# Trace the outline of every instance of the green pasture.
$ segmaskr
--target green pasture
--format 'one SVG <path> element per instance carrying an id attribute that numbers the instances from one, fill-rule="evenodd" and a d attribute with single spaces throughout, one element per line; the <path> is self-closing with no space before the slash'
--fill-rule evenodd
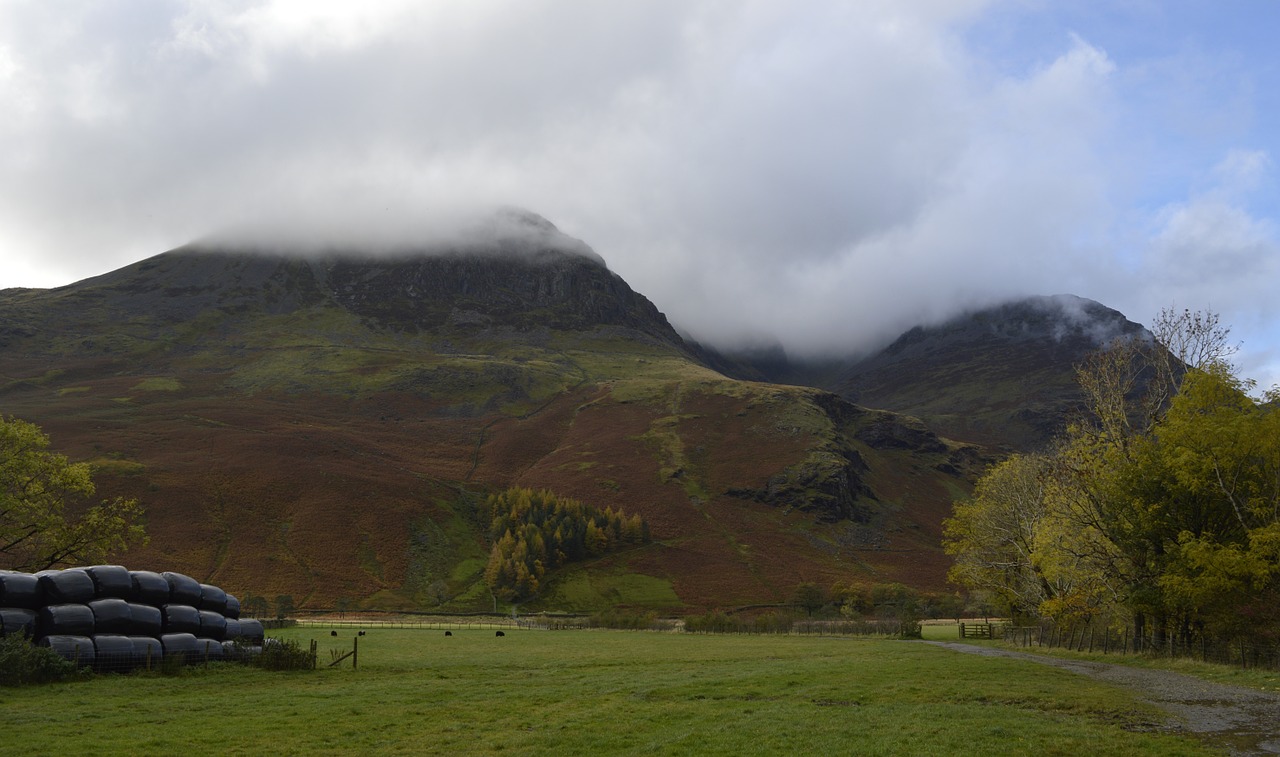
<path id="1" fill-rule="evenodd" d="M 347 662 L 317 671 L 281 673 L 227 666 L 190 670 L 180 676 L 107 676 L 80 682 L 0 691 L 0 731 L 8 748 L 22 754 L 545 754 L 568 755 L 657 754 L 825 754 L 916 755 L 939 754 L 1186 755 L 1211 753 L 1189 738 L 1149 732 L 1157 716 L 1124 691 L 1059 670 L 1013 660 L 981 658 L 908 641 L 794 636 L 718 636 L 656 632 L 515 630 L 457 630 L 448 638 L 439 630 L 371 628 L 359 641 L 359 669 Z M 355 630 L 306 627 L 279 633 L 307 642 L 317 639 L 321 666 L 356 642 Z"/>

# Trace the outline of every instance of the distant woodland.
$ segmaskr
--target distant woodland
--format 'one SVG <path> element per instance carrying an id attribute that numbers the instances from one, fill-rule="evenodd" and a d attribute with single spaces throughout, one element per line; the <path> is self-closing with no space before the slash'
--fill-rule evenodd
<path id="1" fill-rule="evenodd" d="M 490 537 L 494 542 L 485 571 L 486 583 L 495 597 L 516 603 L 536 595 L 547 572 L 565 564 L 603 555 L 618 548 L 646 543 L 650 540 L 649 526 L 639 515 L 628 516 L 623 512 L 607 508 L 603 510 L 542 490 L 513 488 L 490 496 L 488 502 L 491 513 Z"/>

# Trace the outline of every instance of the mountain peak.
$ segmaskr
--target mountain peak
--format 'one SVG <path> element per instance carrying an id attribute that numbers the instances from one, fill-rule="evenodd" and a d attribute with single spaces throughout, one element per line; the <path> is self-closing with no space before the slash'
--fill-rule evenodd
<path id="1" fill-rule="evenodd" d="M 1074 368 L 1089 353 L 1119 337 L 1149 335 L 1146 329 L 1118 312 L 1092 300 L 1067 294 L 1028 297 L 965 313 L 937 325 L 912 328 L 879 353 L 857 362 L 845 372 L 834 388 L 843 396 L 866 405 L 919 416 L 953 438 L 1025 449 L 1040 446 L 1059 430 L 1066 418 L 1080 403 L 1079 388 L 1075 385 Z"/>
<path id="2" fill-rule="evenodd" d="M 198 321 L 241 322 L 315 308 L 341 308 L 372 329 L 436 334 L 448 338 L 501 334 L 507 335 L 620 328 L 630 335 L 685 351 L 684 343 L 660 311 L 608 268 L 603 259 L 582 242 L 563 233 L 543 217 L 527 211 L 507 208 L 435 229 L 415 241 L 388 244 L 388 237 L 376 237 L 369 242 L 272 238 L 267 235 L 207 238 L 103 275 L 54 290 L 12 293 L 24 302 L 25 320 L 39 313 L 45 328 L 72 323 L 93 313 L 110 321 L 149 329 L 144 338 L 155 339 L 170 324 Z"/>
<path id="3" fill-rule="evenodd" d="M 1092 300 L 1069 294 L 1030 296 L 963 313 L 936 325 L 916 327 L 905 333 L 883 351 L 891 355 L 899 354 L 920 342 L 941 338 L 971 342 L 996 338 L 1015 341 L 1044 340 L 1060 343 L 1066 341 L 1087 343 L 1100 348 L 1118 337 L 1146 333 L 1143 327 L 1128 320 L 1122 313 Z"/>

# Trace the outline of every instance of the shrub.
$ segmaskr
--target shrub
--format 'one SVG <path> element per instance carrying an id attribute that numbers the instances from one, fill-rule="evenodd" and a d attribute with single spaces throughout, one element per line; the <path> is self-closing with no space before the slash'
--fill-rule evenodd
<path id="1" fill-rule="evenodd" d="M 730 618 L 724 613 L 720 611 L 716 611 L 697 616 L 688 616 L 685 620 L 685 628 L 687 632 L 704 633 L 724 633 L 738 630 L 736 621 Z"/>
<path id="2" fill-rule="evenodd" d="M 262 648 L 261 653 L 250 658 L 250 664 L 269 670 L 310 670 L 315 668 L 315 660 L 310 648 L 303 648 L 296 640 L 282 640 L 273 638 L 266 641 Z"/>
<path id="3" fill-rule="evenodd" d="M 79 675 L 76 666 L 51 649 L 35 646 L 24 636 L 16 634 L 0 637 L 0 686 L 15 686 L 62 681 Z"/>
<path id="4" fill-rule="evenodd" d="M 657 619 L 656 613 L 651 611 L 642 613 L 616 609 L 610 609 L 593 614 L 588 620 L 587 627 L 629 630 L 669 630 L 674 627 L 674 623 Z"/>
<path id="5" fill-rule="evenodd" d="M 901 621 L 901 636 L 905 639 L 918 639 L 922 638 L 922 628 L 919 620 L 909 616 Z"/>

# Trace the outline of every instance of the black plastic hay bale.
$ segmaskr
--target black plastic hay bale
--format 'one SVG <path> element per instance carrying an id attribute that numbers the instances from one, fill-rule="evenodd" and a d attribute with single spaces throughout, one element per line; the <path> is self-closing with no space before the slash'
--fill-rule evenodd
<path id="1" fill-rule="evenodd" d="M 39 610 L 38 633 L 43 636 L 51 635 L 58 636 L 89 637 L 94 633 L 94 614 L 88 606 L 83 604 L 57 604 L 44 606 Z"/>
<path id="2" fill-rule="evenodd" d="M 126 634 L 130 632 L 132 624 L 132 615 L 129 603 L 119 598 L 106 598 L 92 601 L 87 604 L 94 616 L 94 634 Z"/>
<path id="3" fill-rule="evenodd" d="M 88 573 L 80 569 L 67 569 L 69 570 L 45 571 L 37 574 L 44 603 L 52 605 L 61 604 L 83 604 L 95 598 L 94 584 Z"/>
<path id="4" fill-rule="evenodd" d="M 200 620 L 199 611 L 190 605 L 178 604 L 166 604 L 160 608 L 162 613 L 162 625 L 164 634 L 181 634 L 185 633 L 195 635 L 200 632 Z"/>
<path id="5" fill-rule="evenodd" d="M 96 598 L 118 598 L 128 601 L 134 599 L 134 591 L 132 579 L 128 571 L 125 567 L 117 565 L 99 565 L 83 569 L 90 577 L 94 585 Z"/>
<path id="6" fill-rule="evenodd" d="M 187 662 L 194 662 L 197 648 L 197 637 L 190 633 L 175 633 L 171 634 L 163 634 L 159 640 L 166 658 L 177 658 Z"/>
<path id="7" fill-rule="evenodd" d="M 36 633 L 38 615 L 37 611 L 26 608 L 16 608 L 2 607 L 0 611 L 0 636 L 21 634 L 30 637 L 34 637 Z"/>
<path id="8" fill-rule="evenodd" d="M 98 672 L 127 672 L 133 668 L 133 643 L 127 636 L 111 634 L 97 634 L 92 638 L 95 650 L 94 669 Z"/>
<path id="9" fill-rule="evenodd" d="M 151 605 L 136 603 L 128 603 L 131 619 L 130 626 L 127 634 L 131 636 L 140 636 L 159 637 L 163 632 L 163 614 L 160 608 Z"/>
<path id="10" fill-rule="evenodd" d="M 140 603 L 158 607 L 170 602 L 170 584 L 161 574 L 150 571 L 129 571 L 133 590 L 134 601 Z"/>
<path id="11" fill-rule="evenodd" d="M 225 638 L 227 623 L 227 619 L 219 613 L 211 610 L 202 610 L 198 611 L 199 617 L 200 631 L 198 636 L 214 639 L 220 642 Z"/>
<path id="12" fill-rule="evenodd" d="M 164 652 L 163 646 L 158 638 L 150 636 L 129 636 L 132 648 L 132 663 L 135 668 L 146 670 L 157 668 L 163 658 Z"/>
<path id="13" fill-rule="evenodd" d="M 242 638 L 241 625 L 241 621 L 233 618 L 226 618 L 226 624 L 223 637 L 224 641 L 234 641 Z"/>
<path id="14" fill-rule="evenodd" d="M 170 586 L 169 603 L 199 607 L 201 599 L 201 591 L 199 582 L 186 575 L 174 572 L 165 572 L 161 574 L 166 580 Z"/>
<path id="15" fill-rule="evenodd" d="M 0 573 L 0 607 L 17 608 L 36 610 L 42 605 L 42 597 L 38 577 L 32 574 L 11 572 Z"/>
<path id="16" fill-rule="evenodd" d="M 262 644 L 266 634 L 260 621 L 255 619 L 240 619 L 240 638 L 251 643 Z"/>
<path id="17" fill-rule="evenodd" d="M 38 645 L 49 648 L 64 658 L 71 661 L 80 667 L 93 666 L 95 657 L 95 647 L 92 639 L 86 635 L 50 635 L 40 638 Z"/>
<path id="18" fill-rule="evenodd" d="M 199 662 L 212 662 L 221 661 L 224 655 L 224 651 L 221 640 L 204 637 L 196 639 L 196 660 Z"/>
<path id="19" fill-rule="evenodd" d="M 226 606 L 223 615 L 229 619 L 239 619 L 241 612 L 241 603 L 234 595 L 226 594 Z"/>
<path id="20" fill-rule="evenodd" d="M 197 607 L 202 610 L 207 610 L 215 612 L 221 615 L 225 613 L 227 601 L 227 593 L 219 587 L 208 584 L 200 584 L 201 594 L 201 599 Z"/>

